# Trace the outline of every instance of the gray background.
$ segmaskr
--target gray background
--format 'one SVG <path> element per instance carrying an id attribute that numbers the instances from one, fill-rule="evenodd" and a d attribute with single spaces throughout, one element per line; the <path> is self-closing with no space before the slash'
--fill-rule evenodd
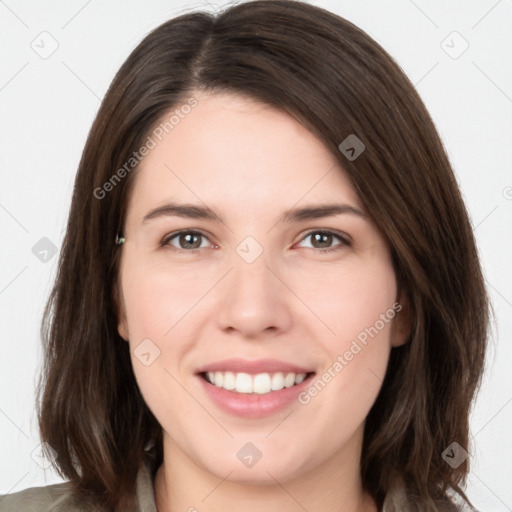
<path id="1" fill-rule="evenodd" d="M 89 129 L 101 100 L 116 70 L 148 31 L 175 15 L 198 7 L 215 12 L 223 3 L 168 1 L 73 0 L 69 2 L 0 0 L 0 218 L 1 231 L 0 270 L 0 376 L 0 493 L 15 492 L 27 487 L 62 481 L 37 457 L 39 441 L 34 408 L 34 390 L 41 359 L 39 325 L 43 306 L 56 270 L 57 254 L 63 238 L 76 167 Z M 346 18 L 371 34 L 398 62 L 416 86 L 432 116 L 446 146 L 470 212 L 496 317 L 487 374 L 471 419 L 473 462 L 467 493 L 477 507 L 483 511 L 512 511 L 511 427 L 512 423 L 512 273 L 510 267 L 512 251 L 512 66 L 512 0 L 432 1 L 421 0 L 371 1 L 311 1 Z"/>

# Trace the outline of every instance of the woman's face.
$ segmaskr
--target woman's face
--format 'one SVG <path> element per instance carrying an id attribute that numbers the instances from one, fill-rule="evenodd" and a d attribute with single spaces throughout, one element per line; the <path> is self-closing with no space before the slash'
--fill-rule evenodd
<path id="1" fill-rule="evenodd" d="M 218 477 L 243 482 L 284 481 L 328 464 L 358 464 L 365 419 L 381 387 L 391 347 L 405 342 L 406 330 L 389 249 L 373 222 L 369 219 L 342 168 L 321 142 L 289 115 L 239 95 L 195 93 L 198 104 L 169 131 L 142 160 L 131 195 L 126 219 L 120 273 L 122 308 L 118 333 L 129 341 L 134 372 L 145 401 L 163 428 L 165 450 Z M 335 213 L 315 209 L 336 205 Z"/>

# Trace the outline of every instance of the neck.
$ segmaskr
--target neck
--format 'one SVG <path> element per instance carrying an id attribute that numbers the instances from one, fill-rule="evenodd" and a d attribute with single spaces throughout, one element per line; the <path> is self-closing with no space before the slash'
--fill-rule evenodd
<path id="1" fill-rule="evenodd" d="M 361 442 L 349 443 L 350 449 L 341 451 L 319 465 L 290 478 L 277 478 L 272 475 L 272 470 L 264 472 L 268 475 L 263 481 L 236 480 L 236 470 L 228 471 L 222 476 L 217 476 L 194 463 L 164 432 L 164 461 L 158 470 L 154 482 L 156 503 L 158 512 L 188 511 L 193 512 L 224 512 L 231 509 L 236 509 L 243 503 L 245 512 L 279 512 L 291 510 L 306 510 L 310 512 L 378 512 L 377 504 L 362 488 L 359 463 Z"/>

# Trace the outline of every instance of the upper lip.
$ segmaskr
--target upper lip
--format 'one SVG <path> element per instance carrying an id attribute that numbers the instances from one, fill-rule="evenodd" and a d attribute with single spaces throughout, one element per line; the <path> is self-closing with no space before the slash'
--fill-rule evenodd
<path id="1" fill-rule="evenodd" d="M 281 372 L 286 373 L 296 373 L 296 374 L 313 372 L 313 370 L 309 369 L 290 363 L 274 359 L 264 359 L 252 360 L 233 358 L 219 361 L 208 364 L 199 368 L 197 373 L 215 372 L 217 371 L 222 372 L 245 373 L 252 374 Z"/>

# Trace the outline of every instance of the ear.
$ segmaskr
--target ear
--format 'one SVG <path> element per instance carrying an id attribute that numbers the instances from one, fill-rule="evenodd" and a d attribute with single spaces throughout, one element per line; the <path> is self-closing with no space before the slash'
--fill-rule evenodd
<path id="1" fill-rule="evenodd" d="M 402 292 L 393 306 L 395 312 L 395 316 L 392 323 L 391 332 L 391 343 L 392 347 L 396 347 L 401 346 L 407 343 L 411 334 L 411 310 L 409 301 L 406 295 Z"/>
<path id="2" fill-rule="evenodd" d="M 125 341 L 129 340 L 128 326 L 127 324 L 126 311 L 123 298 L 121 286 L 116 283 L 114 293 L 114 302 L 115 310 L 117 314 L 118 321 L 118 325 L 117 329 L 119 334 Z"/>
<path id="3" fill-rule="evenodd" d="M 119 321 L 118 324 L 118 332 L 121 337 L 122 338 L 126 341 L 130 340 L 129 339 L 128 329 L 127 327 L 126 316 L 123 309 L 123 311 L 120 315 Z"/>

